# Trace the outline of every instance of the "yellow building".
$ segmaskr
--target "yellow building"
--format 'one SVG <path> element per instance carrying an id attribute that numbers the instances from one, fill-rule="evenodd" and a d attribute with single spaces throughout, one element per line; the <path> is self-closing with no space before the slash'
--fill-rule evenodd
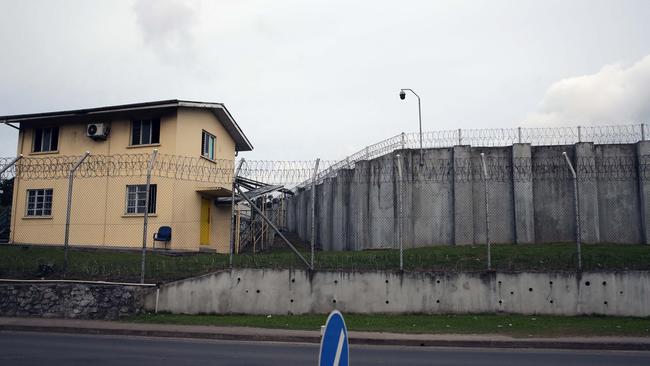
<path id="1" fill-rule="evenodd" d="M 0 123 L 19 124 L 18 153 L 25 157 L 18 162 L 14 188 L 10 242 L 17 244 L 46 244 L 59 245 L 64 242 L 68 181 L 66 172 L 40 172 L 25 173 L 35 161 L 38 170 L 58 169 L 57 161 L 74 161 L 87 150 L 91 154 L 82 170 L 75 176 L 73 193 L 69 244 L 74 245 L 112 247 L 142 247 L 145 198 L 149 200 L 148 248 L 153 246 L 153 235 L 162 226 L 171 226 L 173 239 L 167 244 L 170 249 L 198 251 L 204 249 L 228 252 L 231 205 L 215 206 L 213 198 L 230 195 L 232 174 L 236 152 L 253 150 L 251 144 L 223 104 L 172 100 L 161 101 L 77 110 L 0 117 Z M 140 165 L 135 168 L 127 162 L 148 160 L 154 149 L 158 150 L 159 170 L 167 170 L 152 176 L 149 198 L 144 192 L 146 180 Z M 122 174 L 106 173 L 106 164 L 97 162 L 111 160 L 112 169 Z M 211 173 L 198 180 L 192 169 Z"/>

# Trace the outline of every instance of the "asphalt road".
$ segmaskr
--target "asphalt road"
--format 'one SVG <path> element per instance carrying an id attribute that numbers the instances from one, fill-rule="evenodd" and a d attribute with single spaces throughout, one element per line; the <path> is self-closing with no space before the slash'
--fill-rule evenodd
<path id="1" fill-rule="evenodd" d="M 212 365 L 317 365 L 318 345 L 264 342 L 249 342 L 109 336 L 19 332 L 0 332 L 0 365 L 93 365 L 147 366 Z M 531 365 L 556 366 L 569 365 L 573 366 L 590 365 L 650 365 L 650 352 L 541 350 L 507 349 L 431 348 L 381 346 L 352 346 L 350 352 L 351 365 Z"/>

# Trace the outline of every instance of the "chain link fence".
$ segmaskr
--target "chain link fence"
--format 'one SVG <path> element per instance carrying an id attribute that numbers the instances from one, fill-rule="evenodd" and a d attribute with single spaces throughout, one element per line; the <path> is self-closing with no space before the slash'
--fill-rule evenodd
<path id="1" fill-rule="evenodd" d="M 309 216 L 304 214 L 315 206 L 316 226 L 316 245 L 325 251 L 415 248 L 438 246 L 486 246 L 486 269 L 492 268 L 489 253 L 490 244 L 543 244 L 576 243 L 576 251 L 570 255 L 576 269 L 581 269 L 580 244 L 647 244 L 647 156 L 639 145 L 598 145 L 582 143 L 574 145 L 533 147 L 527 144 L 493 148 L 462 146 L 444 149 L 409 150 L 401 150 L 367 161 L 362 161 L 322 176 L 313 183 L 314 189 L 306 184 L 300 185 L 295 196 L 288 197 L 289 229 L 308 241 Z M 311 202 L 311 188 L 316 190 L 316 204 Z"/>
<path id="2" fill-rule="evenodd" d="M 0 159 L 1 175 L 0 239 L 17 244 L 84 249 L 106 248 L 143 255 L 144 267 L 134 258 L 127 272 L 136 267 L 141 279 L 156 278 L 158 272 L 182 270 L 185 265 L 199 272 L 234 266 L 265 267 L 383 269 L 437 269 L 437 263 L 457 261 L 454 269 L 515 268 L 491 257 L 488 249 L 501 244 L 538 244 L 575 243 L 575 249 L 562 258 L 578 270 L 582 267 L 579 249 L 582 244 L 611 244 L 648 244 L 650 185 L 647 181 L 650 151 L 645 141 L 645 125 L 559 129 L 462 130 L 427 133 L 424 137 L 424 149 L 419 150 L 419 134 L 401 134 L 338 161 L 282 161 L 216 160 L 161 154 L 140 154 L 69 156 L 35 156 Z M 429 251 L 433 247 L 471 248 L 472 252 L 468 258 L 454 258 L 455 253 Z M 170 227 L 171 239 L 161 234 L 163 227 Z M 161 260 L 155 256 L 161 253 L 177 258 Z M 118 266 L 101 270 L 110 275 Z M 209 260 L 193 253 L 210 253 Z M 586 139 L 611 144 L 584 143 Z"/>

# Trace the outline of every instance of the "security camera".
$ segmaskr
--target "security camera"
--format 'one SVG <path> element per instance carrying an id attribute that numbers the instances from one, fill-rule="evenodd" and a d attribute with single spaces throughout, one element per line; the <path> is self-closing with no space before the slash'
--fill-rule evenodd
<path id="1" fill-rule="evenodd" d="M 401 90 L 399 95 L 401 100 L 404 100 L 406 96 L 406 94 L 404 90 Z"/>

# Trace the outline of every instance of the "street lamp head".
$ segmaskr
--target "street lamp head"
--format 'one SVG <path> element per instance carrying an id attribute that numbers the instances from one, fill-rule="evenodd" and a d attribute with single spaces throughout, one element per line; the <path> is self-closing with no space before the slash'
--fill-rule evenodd
<path id="1" fill-rule="evenodd" d="M 404 90 L 400 90 L 400 91 L 399 95 L 401 100 L 404 100 L 406 96 L 406 94 Z"/>

